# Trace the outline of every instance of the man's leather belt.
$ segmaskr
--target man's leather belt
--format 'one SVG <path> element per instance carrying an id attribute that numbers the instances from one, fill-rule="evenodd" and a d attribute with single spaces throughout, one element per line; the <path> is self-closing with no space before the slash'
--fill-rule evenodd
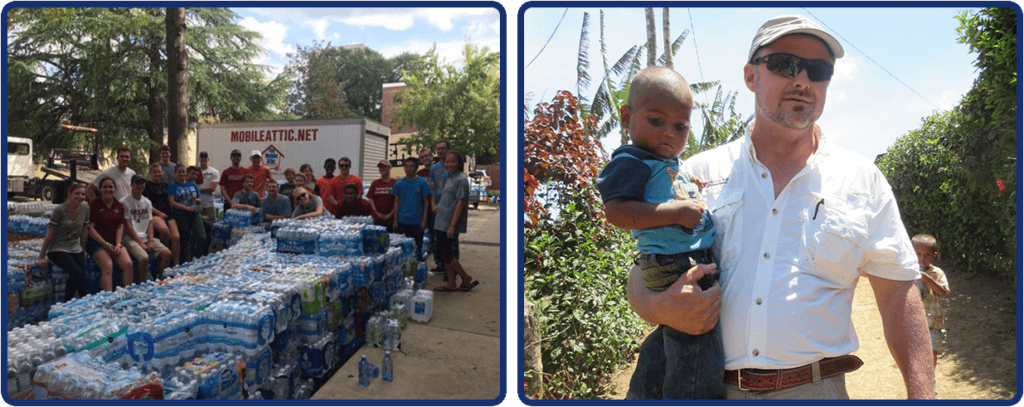
<path id="1" fill-rule="evenodd" d="M 812 363 L 797 368 L 774 370 L 751 369 L 733 370 L 726 370 L 724 380 L 726 384 L 738 385 L 741 390 L 760 391 L 778 390 L 812 382 L 814 379 Z M 823 379 L 854 371 L 863 365 L 863 361 L 855 355 L 847 355 L 838 357 L 821 359 L 818 363 L 820 368 L 820 378 Z"/>

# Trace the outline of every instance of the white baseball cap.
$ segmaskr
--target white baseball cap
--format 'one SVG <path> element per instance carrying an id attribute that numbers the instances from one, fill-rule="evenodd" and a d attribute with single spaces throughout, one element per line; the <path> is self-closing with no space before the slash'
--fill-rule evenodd
<path id="1" fill-rule="evenodd" d="M 258 150 L 253 150 L 250 155 L 250 157 L 255 156 L 260 156 L 262 159 L 262 155 L 260 151 Z"/>
<path id="2" fill-rule="evenodd" d="M 752 60 L 753 56 L 759 48 L 766 46 L 778 39 L 784 36 L 792 34 L 806 34 L 814 36 L 822 40 L 831 50 L 834 57 L 837 59 L 844 57 L 844 50 L 837 40 L 832 36 L 823 30 L 820 26 L 803 16 L 799 15 L 781 15 L 773 18 L 764 23 L 757 32 L 751 44 L 748 56 L 748 61 Z"/>

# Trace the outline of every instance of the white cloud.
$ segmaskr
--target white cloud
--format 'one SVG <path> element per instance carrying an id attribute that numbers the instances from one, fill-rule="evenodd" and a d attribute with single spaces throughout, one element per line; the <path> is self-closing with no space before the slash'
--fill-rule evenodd
<path id="1" fill-rule="evenodd" d="M 415 21 L 413 14 L 401 14 L 383 13 L 381 14 L 375 14 L 354 16 L 339 19 L 340 22 L 350 25 L 365 27 L 379 27 L 394 31 L 403 31 L 411 28 Z"/>
<path id="2" fill-rule="evenodd" d="M 322 40 L 326 39 L 325 32 L 327 28 L 330 23 L 327 19 L 321 19 L 313 22 L 312 26 L 318 38 L 318 39 Z"/>
<path id="3" fill-rule="evenodd" d="M 848 55 L 844 58 L 838 59 L 835 64 L 832 82 L 852 80 L 857 78 L 860 70 L 864 63 L 862 59 L 858 57 L 853 57 Z"/>
<path id="4" fill-rule="evenodd" d="M 450 31 L 453 27 L 453 20 L 464 19 L 474 20 L 470 24 L 485 23 L 484 21 L 479 21 L 479 17 L 492 17 L 496 21 L 498 14 L 496 10 L 487 8 L 457 9 L 449 8 L 427 8 L 423 9 L 419 9 L 417 14 L 423 17 L 432 25 L 445 32 Z"/>
<path id="5" fill-rule="evenodd" d="M 286 57 L 287 54 L 295 51 L 294 46 L 290 44 L 285 44 L 284 40 L 287 35 L 288 28 L 284 24 L 273 21 L 262 23 L 251 17 L 246 17 L 238 23 L 247 30 L 258 32 L 262 38 L 257 42 L 260 46 L 282 58 Z M 268 61 L 271 57 L 268 55 L 254 62 L 261 63 Z"/>

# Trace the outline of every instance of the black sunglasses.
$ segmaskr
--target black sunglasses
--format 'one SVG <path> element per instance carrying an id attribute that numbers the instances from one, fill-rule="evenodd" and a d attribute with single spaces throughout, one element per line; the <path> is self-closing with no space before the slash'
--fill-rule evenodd
<path id="1" fill-rule="evenodd" d="M 820 59 L 804 59 L 790 54 L 779 53 L 762 56 L 750 62 L 755 65 L 765 61 L 769 70 L 780 75 L 790 78 L 794 78 L 803 70 L 807 71 L 809 79 L 813 82 L 828 81 L 832 77 L 834 69 L 833 65 L 826 60 Z"/>
<path id="2" fill-rule="evenodd" d="M 308 194 L 307 194 L 304 193 L 299 196 L 299 199 L 307 199 L 309 198 Z"/>

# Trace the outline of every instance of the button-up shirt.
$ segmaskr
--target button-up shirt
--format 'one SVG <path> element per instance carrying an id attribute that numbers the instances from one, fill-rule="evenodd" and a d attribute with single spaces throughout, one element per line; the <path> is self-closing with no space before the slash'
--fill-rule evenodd
<path id="1" fill-rule="evenodd" d="M 859 347 L 851 316 L 853 295 L 859 271 L 891 280 L 910 281 L 918 278 L 916 254 L 901 220 L 891 188 L 879 170 L 867 159 L 822 139 L 807 165 L 790 181 L 776 199 L 771 172 L 757 159 L 749 133 L 745 136 L 727 145 L 688 159 L 683 170 L 706 181 L 705 196 L 717 222 L 718 234 L 713 249 L 719 264 L 723 300 L 720 312 L 727 369 L 755 368 L 774 369 L 797 367 L 827 357 L 849 354 Z"/>

